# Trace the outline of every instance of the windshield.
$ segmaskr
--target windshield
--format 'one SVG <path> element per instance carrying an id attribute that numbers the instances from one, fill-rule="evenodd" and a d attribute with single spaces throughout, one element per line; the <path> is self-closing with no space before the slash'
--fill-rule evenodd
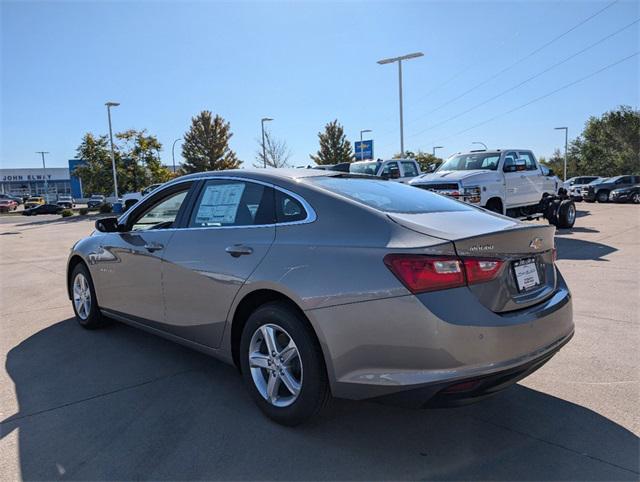
<path id="1" fill-rule="evenodd" d="M 349 172 L 359 174 L 376 175 L 382 162 L 374 161 L 370 162 L 362 162 L 354 163 L 350 164 L 349 168 Z"/>
<path id="2" fill-rule="evenodd" d="M 452 157 L 442 164 L 437 171 L 461 171 L 482 169 L 485 170 L 497 170 L 500 157 L 500 153 L 470 153 L 468 154 L 463 154 Z"/>
<path id="3" fill-rule="evenodd" d="M 318 177 L 309 179 L 309 182 L 329 191 L 335 193 L 372 208 L 389 213 L 404 213 L 413 214 L 437 212 L 447 212 L 473 210 L 473 208 L 462 203 L 426 190 L 400 183 L 388 181 L 362 178 Z"/>

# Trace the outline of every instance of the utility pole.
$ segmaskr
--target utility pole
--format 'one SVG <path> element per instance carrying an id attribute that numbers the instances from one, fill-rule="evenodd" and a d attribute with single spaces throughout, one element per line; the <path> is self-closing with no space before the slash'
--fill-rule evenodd
<path id="1" fill-rule="evenodd" d="M 109 134 L 110 138 L 111 156 L 112 167 L 114 188 L 114 194 L 117 202 L 118 197 L 119 197 L 118 193 L 117 174 L 115 160 L 114 145 L 113 141 L 112 128 L 111 116 L 110 111 L 111 107 L 115 107 L 121 105 L 116 102 L 107 102 L 105 104 L 107 108 L 108 114 Z"/>
<path id="2" fill-rule="evenodd" d="M 436 150 L 439 149 L 440 149 L 444 147 L 445 146 L 434 146 L 432 150 L 432 154 L 435 158 Z"/>
<path id="3" fill-rule="evenodd" d="M 46 154 L 50 153 L 47 151 L 36 151 L 37 154 L 41 154 L 42 158 L 43 172 L 44 182 L 45 198 L 45 202 L 48 202 L 48 181 L 46 171 L 45 158 L 45 154 Z"/>
<path id="4" fill-rule="evenodd" d="M 424 56 L 423 52 L 415 52 L 407 55 L 379 60 L 377 63 L 381 65 L 397 62 L 398 64 L 399 93 L 399 103 L 400 125 L 400 136 L 401 158 L 404 158 L 404 145 L 403 122 L 403 97 L 402 74 L 402 61 Z"/>
<path id="5" fill-rule="evenodd" d="M 567 181 L 567 166 L 568 144 L 568 127 L 556 127 L 555 130 L 564 130 L 565 132 L 565 143 L 564 162 L 564 166 L 563 181 Z"/>

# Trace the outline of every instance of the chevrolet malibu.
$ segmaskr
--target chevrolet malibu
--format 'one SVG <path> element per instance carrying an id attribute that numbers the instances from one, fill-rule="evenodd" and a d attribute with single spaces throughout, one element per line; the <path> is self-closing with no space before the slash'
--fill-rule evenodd
<path id="1" fill-rule="evenodd" d="M 488 396 L 527 376 L 548 361 L 573 335 L 571 294 L 555 264 L 554 227 L 526 224 L 437 194 L 377 178 L 320 170 L 227 171 L 195 174 L 172 180 L 119 217 L 98 219 L 95 233 L 75 244 L 68 260 L 67 290 L 80 326 L 94 329 L 112 318 L 182 343 L 238 367 L 251 397 L 265 414 L 281 424 L 296 425 L 316 415 L 331 396 L 353 399 L 373 399 L 418 407 L 462 404 Z"/>

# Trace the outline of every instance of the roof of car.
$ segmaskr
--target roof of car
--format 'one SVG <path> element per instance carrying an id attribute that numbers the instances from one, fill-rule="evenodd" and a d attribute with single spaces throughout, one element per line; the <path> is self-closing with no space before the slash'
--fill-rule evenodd
<path id="1" fill-rule="evenodd" d="M 299 168 L 269 168 L 265 169 L 240 169 L 216 171 L 209 171 L 189 174 L 176 179 L 182 180 L 195 178 L 223 176 L 236 177 L 242 177 L 254 179 L 273 179 L 271 180 L 284 179 L 292 180 L 313 177 L 319 177 L 335 175 L 337 172 L 317 169 Z"/>

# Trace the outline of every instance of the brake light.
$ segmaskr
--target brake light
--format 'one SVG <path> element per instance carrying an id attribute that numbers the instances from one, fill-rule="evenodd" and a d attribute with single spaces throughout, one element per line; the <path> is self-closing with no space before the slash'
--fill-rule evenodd
<path id="1" fill-rule="evenodd" d="M 387 266 L 406 287 L 414 294 L 418 293 L 464 286 L 466 282 L 462 264 L 457 257 L 436 257 L 420 255 L 390 254 L 385 256 L 384 261 Z"/>
<path id="2" fill-rule="evenodd" d="M 489 281 L 495 278 L 503 264 L 503 260 L 474 258 L 464 258 L 463 262 L 465 269 L 468 282 L 470 284 L 480 283 Z"/>
<path id="3" fill-rule="evenodd" d="M 471 258 L 443 257 L 423 255 L 399 254 L 390 254 L 385 256 L 384 261 L 387 266 L 404 285 L 414 294 L 458 287 L 489 281 L 496 277 L 504 263 L 502 260 L 482 258 Z"/>

